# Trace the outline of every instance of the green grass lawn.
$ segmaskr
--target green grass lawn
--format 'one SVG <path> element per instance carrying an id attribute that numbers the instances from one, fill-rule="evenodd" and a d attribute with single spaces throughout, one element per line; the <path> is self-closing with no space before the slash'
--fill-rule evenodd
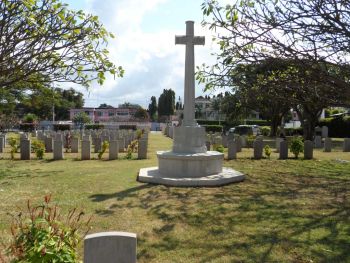
<path id="1" fill-rule="evenodd" d="M 350 164 L 340 160 L 350 160 L 350 153 L 343 153 L 338 149 L 331 153 L 325 153 L 320 150 L 315 150 L 315 160 L 277 160 L 277 154 L 273 153 L 270 160 L 251 160 L 252 149 L 244 149 L 243 153 L 239 153 L 237 160 L 225 161 L 224 165 L 238 170 L 246 174 L 246 181 L 217 188 L 178 188 L 144 184 L 136 182 L 136 177 L 140 168 L 157 165 L 155 151 L 171 149 L 171 140 L 160 134 L 151 134 L 149 145 L 149 160 L 121 160 L 110 161 L 102 160 L 80 161 L 76 159 L 78 155 L 66 154 L 66 160 L 58 161 L 42 160 L 20 161 L 0 160 L 0 238 L 6 243 L 9 237 L 9 229 L 11 218 L 7 213 L 13 213 L 25 208 L 27 198 L 37 202 L 41 201 L 45 194 L 52 194 L 54 200 L 65 212 L 75 207 L 83 209 L 88 215 L 93 215 L 92 226 L 90 233 L 102 231 L 124 231 L 138 233 L 138 262 L 350 262 Z"/>

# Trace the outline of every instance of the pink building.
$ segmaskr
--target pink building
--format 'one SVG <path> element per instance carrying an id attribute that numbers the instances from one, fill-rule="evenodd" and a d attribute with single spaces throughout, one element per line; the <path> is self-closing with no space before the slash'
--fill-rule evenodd
<path id="1" fill-rule="evenodd" d="M 97 108 L 83 107 L 85 108 L 77 109 L 70 109 L 70 120 L 73 120 L 73 117 L 77 114 L 81 112 L 85 112 L 90 118 L 93 123 L 98 122 L 122 121 L 128 121 L 132 120 L 134 115 L 137 110 L 137 108 L 123 108 L 125 107 L 119 108 Z"/>

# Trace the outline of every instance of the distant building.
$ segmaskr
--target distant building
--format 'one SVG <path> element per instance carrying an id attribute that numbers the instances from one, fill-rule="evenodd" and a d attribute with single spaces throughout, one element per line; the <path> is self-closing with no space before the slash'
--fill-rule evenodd
<path id="1" fill-rule="evenodd" d="M 134 105 L 130 105 L 126 107 L 123 105 L 119 105 L 118 109 L 113 107 L 112 108 L 108 107 L 109 108 L 98 108 L 86 107 L 79 109 L 70 109 L 70 120 L 73 120 L 74 116 L 81 112 L 83 112 L 87 114 L 90 118 L 93 123 L 103 122 L 120 121 L 129 121 L 134 120 L 134 115 L 139 108 Z M 125 107 L 120 107 L 120 106 L 124 106 Z"/>
<path id="2" fill-rule="evenodd" d="M 226 115 L 222 114 L 219 110 L 214 110 L 212 106 L 212 100 L 214 100 L 207 97 L 200 96 L 196 98 L 195 99 L 195 105 L 196 119 L 209 120 L 224 120 Z"/>

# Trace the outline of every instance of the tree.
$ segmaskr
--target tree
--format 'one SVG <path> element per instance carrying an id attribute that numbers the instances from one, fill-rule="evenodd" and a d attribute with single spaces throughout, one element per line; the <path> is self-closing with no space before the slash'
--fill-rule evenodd
<path id="1" fill-rule="evenodd" d="M 105 103 L 104 103 L 100 104 L 101 105 L 97 108 L 114 108 L 114 107 Z"/>
<path id="2" fill-rule="evenodd" d="M 169 116 L 174 114 L 175 106 L 175 93 L 172 89 L 166 90 L 168 89 L 164 89 L 158 100 L 158 117 L 165 116 L 169 117 Z"/>
<path id="3" fill-rule="evenodd" d="M 118 77 L 123 75 L 123 69 L 114 65 L 108 58 L 108 52 L 106 45 L 108 38 L 113 37 L 100 23 L 97 16 L 86 14 L 82 11 L 69 10 L 66 5 L 57 0 L 5 0 L 0 2 L 0 30 L 1 34 L 0 43 L 0 87 L 4 89 L 11 89 L 18 83 L 28 83 L 73 82 L 88 87 L 94 79 L 101 85 L 104 81 L 106 71 Z M 44 77 L 37 78 L 38 74 Z"/>
<path id="4" fill-rule="evenodd" d="M 69 120 L 69 109 L 74 108 L 82 108 L 84 104 L 83 94 L 77 91 L 72 88 L 66 90 L 59 88 L 54 88 L 40 84 L 29 93 L 26 93 L 22 95 L 20 99 L 17 100 L 16 111 L 17 115 L 23 115 L 27 113 L 34 113 L 41 119 L 51 119 L 53 112 L 53 108 L 54 106 L 55 120 Z"/>
<path id="5" fill-rule="evenodd" d="M 91 120 L 88 115 L 84 112 L 80 112 L 78 113 L 74 116 L 72 120 L 74 124 L 79 126 L 81 130 L 83 128 L 84 124 L 92 123 L 91 122 Z"/>
<path id="6" fill-rule="evenodd" d="M 149 118 L 149 114 L 148 116 L 147 110 L 144 109 L 140 107 L 135 113 L 134 116 L 136 119 L 144 120 L 148 120 Z"/>
<path id="7" fill-rule="evenodd" d="M 277 96 L 293 104 L 297 108 L 302 120 L 305 138 L 311 139 L 313 132 L 313 126 L 319 112 L 319 107 L 330 105 L 349 105 L 350 90 L 349 79 L 350 70 L 349 59 L 349 46 L 343 44 L 349 41 L 350 34 L 348 30 L 350 23 L 349 3 L 345 1 L 317 0 L 295 0 L 289 1 L 285 0 L 277 1 L 270 0 L 244 1 L 237 1 L 230 5 L 220 6 L 219 1 L 211 0 L 206 2 L 202 5 L 203 13 L 209 18 L 203 23 L 214 30 L 218 30 L 217 40 L 221 48 L 217 56 L 219 62 L 211 67 L 204 66 L 196 78 L 202 82 L 206 82 L 206 88 L 210 89 L 214 87 L 231 87 L 235 92 L 238 74 L 233 73 L 239 66 L 263 64 L 267 62 L 272 64 L 277 62 L 282 69 L 275 69 L 267 74 L 259 74 L 263 85 L 258 86 L 257 91 L 261 93 L 263 86 L 273 85 L 275 90 L 268 88 L 272 93 L 266 103 L 271 103 Z M 320 94 L 325 95 L 324 100 L 319 100 Z"/>
<path id="8" fill-rule="evenodd" d="M 148 106 L 148 112 L 150 116 L 153 121 L 156 119 L 156 114 L 158 109 L 157 105 L 157 101 L 155 96 L 152 96 L 151 98 L 151 102 Z"/>

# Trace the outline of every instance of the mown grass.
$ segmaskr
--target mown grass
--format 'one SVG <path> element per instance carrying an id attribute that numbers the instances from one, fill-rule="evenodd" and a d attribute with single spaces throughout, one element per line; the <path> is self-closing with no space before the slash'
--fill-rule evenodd
<path id="1" fill-rule="evenodd" d="M 89 215 L 93 215 L 92 232 L 112 230 L 134 232 L 138 234 L 138 262 L 350 262 L 350 204 L 349 200 L 350 180 L 350 164 L 340 160 L 350 160 L 350 154 L 337 151 L 330 153 L 325 153 L 320 150 L 315 150 L 315 160 L 277 160 L 277 154 L 273 152 L 271 159 L 251 160 L 252 149 L 244 149 L 237 160 L 225 161 L 224 165 L 244 172 L 247 178 L 244 182 L 217 188 L 178 188 L 143 184 L 135 181 L 139 168 L 157 165 L 155 150 L 171 149 L 171 140 L 159 134 L 150 134 L 149 159 L 145 160 L 79 161 L 75 154 L 66 154 L 66 160 L 58 161 L 43 160 L 20 161 L 0 160 L 0 235 L 5 243 L 9 236 L 10 217 L 6 213 L 13 213 L 24 207 L 27 199 L 39 202 L 45 194 L 52 194 L 55 201 L 66 211 L 75 207 L 81 208 Z"/>

